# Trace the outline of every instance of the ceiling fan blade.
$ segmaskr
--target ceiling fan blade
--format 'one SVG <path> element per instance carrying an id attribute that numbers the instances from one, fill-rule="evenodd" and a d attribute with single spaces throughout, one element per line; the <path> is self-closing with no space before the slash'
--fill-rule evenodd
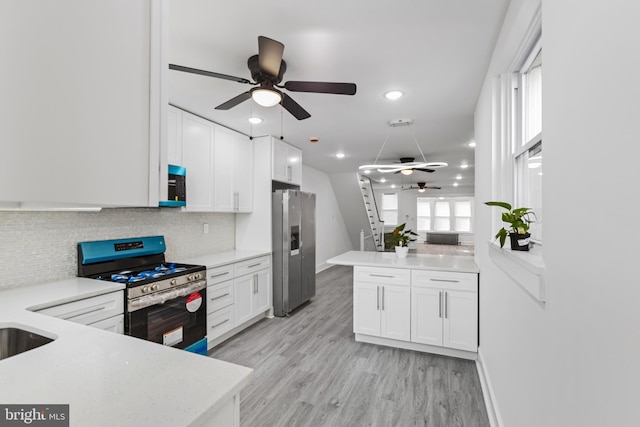
<path id="1" fill-rule="evenodd" d="M 355 83 L 318 82 L 302 81 L 289 81 L 284 84 L 285 89 L 294 92 L 304 92 L 323 93 L 332 94 L 355 95 L 357 87 Z"/>
<path id="2" fill-rule="evenodd" d="M 178 65 L 174 64 L 169 64 L 169 69 L 190 73 L 197 74 L 205 76 L 218 78 L 228 80 L 235 81 L 239 83 L 252 84 L 250 80 L 243 78 L 233 76 L 214 72 L 192 68 Z"/>
<path id="3" fill-rule="evenodd" d="M 258 36 L 259 48 L 259 66 L 261 71 L 274 77 L 278 77 L 283 55 L 284 45 L 278 41 L 262 36 Z"/>
<path id="4" fill-rule="evenodd" d="M 423 171 L 421 172 L 426 172 L 431 173 L 436 171 L 433 169 L 418 168 L 414 168 L 414 170 Z"/>
<path id="5" fill-rule="evenodd" d="M 441 189 L 441 187 L 435 186 L 426 186 L 422 188 L 429 189 Z"/>
<path id="6" fill-rule="evenodd" d="M 223 103 L 216 107 L 214 108 L 217 110 L 228 110 L 243 102 L 247 100 L 251 97 L 250 91 L 247 91 Z"/>
<path id="7" fill-rule="evenodd" d="M 283 96 L 281 103 L 281 105 L 295 117 L 299 120 L 303 120 L 312 116 L 309 113 L 289 96 L 286 94 L 282 94 Z"/>

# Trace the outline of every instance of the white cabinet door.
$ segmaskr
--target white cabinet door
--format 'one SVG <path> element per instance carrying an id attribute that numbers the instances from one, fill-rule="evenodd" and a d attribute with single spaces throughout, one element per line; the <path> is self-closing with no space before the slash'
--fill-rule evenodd
<path id="1" fill-rule="evenodd" d="M 214 129 L 212 123 L 188 113 L 184 112 L 182 129 L 183 141 L 183 164 L 186 168 L 186 188 L 187 210 L 192 211 L 213 211 L 213 171 Z"/>
<path id="2" fill-rule="evenodd" d="M 218 212 L 234 212 L 236 204 L 236 196 L 234 192 L 234 183 L 233 183 L 235 164 L 234 152 L 235 138 L 234 133 L 230 130 L 221 126 L 215 125 L 214 158 L 214 183 L 213 192 L 214 204 L 213 209 Z"/>
<path id="3" fill-rule="evenodd" d="M 182 161 L 182 129 L 183 111 L 170 105 L 168 106 L 167 123 L 168 130 L 167 151 L 167 163 L 172 165 L 183 166 Z"/>
<path id="4" fill-rule="evenodd" d="M 234 315 L 235 319 L 234 326 L 238 326 L 247 321 L 253 317 L 254 282 L 254 278 L 253 274 L 250 274 L 234 279 Z"/>
<path id="5" fill-rule="evenodd" d="M 411 302 L 411 289 L 407 286 L 381 285 L 380 288 L 381 300 L 380 304 L 381 308 L 381 319 L 380 336 L 393 339 L 406 341 L 410 341 L 411 318 L 410 314 Z"/>
<path id="6" fill-rule="evenodd" d="M 353 303 L 354 317 L 353 319 L 354 323 L 353 328 L 355 333 L 376 336 L 380 336 L 381 329 L 380 292 L 379 285 L 370 283 L 366 283 L 354 282 L 354 298 Z"/>
<path id="7" fill-rule="evenodd" d="M 155 32 L 160 20 L 150 0 L 84 2 L 62 0 L 53 2 L 2 2 L 0 49 L 4 66 L 0 80 L 0 144 L 2 151 L 0 182 L 12 184 L 0 187 L 0 201 L 46 205 L 141 206 L 157 205 L 158 187 L 149 184 L 158 181 L 160 112 L 164 105 L 159 102 L 166 66 L 161 64 L 158 43 L 161 34 Z M 155 204 L 150 200 L 155 191 Z"/>
<path id="8" fill-rule="evenodd" d="M 283 141 L 272 138 L 272 179 L 278 181 L 298 185 L 301 183 L 302 160 L 302 154 L 300 149 L 294 147 Z"/>
<path id="9" fill-rule="evenodd" d="M 477 293 L 470 292 L 448 291 L 444 291 L 444 312 L 443 335 L 443 345 L 446 347 L 470 351 L 477 351 Z"/>
<path id="10" fill-rule="evenodd" d="M 254 307 L 254 315 L 268 310 L 271 306 L 271 294 L 272 288 L 271 269 L 266 269 L 255 273 L 255 282 L 256 280 L 254 299 L 255 304 Z"/>
<path id="11" fill-rule="evenodd" d="M 442 291 L 437 289 L 422 287 L 417 288 L 412 288 L 411 303 L 411 341 L 413 342 L 438 346 L 442 345 L 442 309 Z"/>
<path id="12" fill-rule="evenodd" d="M 241 134 L 236 134 L 234 140 L 234 152 L 233 189 L 236 199 L 236 212 L 245 213 L 249 213 L 253 211 L 253 178 L 254 168 L 253 141 Z"/>

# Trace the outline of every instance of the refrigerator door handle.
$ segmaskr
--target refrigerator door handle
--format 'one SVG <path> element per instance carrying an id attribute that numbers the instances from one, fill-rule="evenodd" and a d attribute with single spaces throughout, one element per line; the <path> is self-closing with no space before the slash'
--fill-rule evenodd
<path id="1" fill-rule="evenodd" d="M 377 309 L 379 312 L 380 308 L 380 286 L 377 286 Z"/>

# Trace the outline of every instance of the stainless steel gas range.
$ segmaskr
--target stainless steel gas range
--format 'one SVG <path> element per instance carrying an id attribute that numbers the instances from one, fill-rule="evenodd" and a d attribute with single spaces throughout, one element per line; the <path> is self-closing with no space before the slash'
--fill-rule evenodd
<path id="1" fill-rule="evenodd" d="M 206 325 L 206 266 L 166 262 L 164 254 L 166 249 L 164 236 L 150 236 L 135 238 L 82 242 L 78 243 L 78 276 L 126 284 L 125 297 L 125 334 L 201 354 L 207 354 Z"/>

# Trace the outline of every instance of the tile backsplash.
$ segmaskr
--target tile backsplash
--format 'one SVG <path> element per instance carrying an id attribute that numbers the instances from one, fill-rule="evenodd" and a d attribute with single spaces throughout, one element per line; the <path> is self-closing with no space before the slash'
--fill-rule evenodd
<path id="1" fill-rule="evenodd" d="M 84 241 L 136 237 L 154 235 L 164 235 L 167 245 L 166 260 L 177 261 L 191 257 L 233 250 L 235 246 L 235 214 L 227 214 L 182 212 L 176 209 L 160 208 L 121 208 L 115 209 L 104 209 L 99 212 L 58 212 L 0 211 L 0 290 L 75 277 L 77 273 L 77 242 Z M 203 224 L 208 224 L 209 232 L 204 235 Z"/>

